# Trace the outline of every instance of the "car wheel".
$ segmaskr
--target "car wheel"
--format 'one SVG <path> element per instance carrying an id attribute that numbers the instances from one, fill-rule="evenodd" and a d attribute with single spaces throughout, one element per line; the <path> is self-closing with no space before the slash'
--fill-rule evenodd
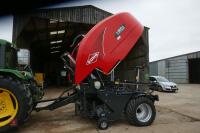
<path id="1" fill-rule="evenodd" d="M 163 90 L 164 89 L 160 86 L 158 86 L 158 91 L 162 92 Z"/>

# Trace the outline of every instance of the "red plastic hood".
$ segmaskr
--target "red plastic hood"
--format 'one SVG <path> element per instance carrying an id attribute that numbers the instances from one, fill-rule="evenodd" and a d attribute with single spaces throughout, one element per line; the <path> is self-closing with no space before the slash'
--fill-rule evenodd
<path id="1" fill-rule="evenodd" d="M 118 13 L 120 14 L 113 15 L 107 18 L 100 22 L 91 29 L 80 43 L 80 44 L 76 58 L 75 79 L 75 83 L 79 84 L 79 83 L 87 77 L 93 70 L 97 68 L 101 70 L 104 74 L 108 74 L 117 63 L 124 59 L 129 52 L 134 46 L 141 35 L 143 31 L 143 27 L 133 16 L 128 13 Z"/>

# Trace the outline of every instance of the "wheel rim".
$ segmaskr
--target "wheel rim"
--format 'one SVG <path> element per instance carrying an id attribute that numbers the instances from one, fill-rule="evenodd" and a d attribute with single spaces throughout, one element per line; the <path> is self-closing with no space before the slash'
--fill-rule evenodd
<path id="1" fill-rule="evenodd" d="M 102 123 L 101 121 L 101 126 L 104 130 L 107 126 L 107 122 L 103 121 Z"/>
<path id="2" fill-rule="evenodd" d="M 14 94 L 8 90 L 1 88 L 0 89 L 0 127 L 4 126 L 10 123 L 15 117 L 18 111 L 18 102 Z"/>
<path id="3" fill-rule="evenodd" d="M 149 121 L 151 119 L 152 115 L 152 110 L 150 106 L 151 105 L 145 104 L 147 103 L 144 103 L 140 104 L 136 110 L 136 115 L 137 119 L 141 122 L 145 122 L 144 123 Z"/>

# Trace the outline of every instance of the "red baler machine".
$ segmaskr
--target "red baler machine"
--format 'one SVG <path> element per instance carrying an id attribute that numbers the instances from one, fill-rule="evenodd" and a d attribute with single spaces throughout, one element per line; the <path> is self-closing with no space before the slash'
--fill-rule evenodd
<path id="1" fill-rule="evenodd" d="M 38 111 L 47 109 L 52 110 L 70 103 L 75 103 L 75 112 L 79 115 L 97 119 L 97 124 L 100 129 L 107 129 L 110 122 L 121 118 L 124 114 L 130 123 L 139 126 L 148 126 L 154 121 L 156 113 L 154 102 L 158 100 L 158 96 L 151 93 L 130 89 L 129 86 L 136 86 L 147 85 L 146 83 L 127 81 L 121 82 L 105 78 L 111 74 L 121 61 L 123 61 L 128 54 L 134 47 L 136 43 L 143 33 L 144 28 L 133 16 L 128 13 L 118 13 L 120 14 L 113 15 L 103 20 L 93 27 L 76 46 L 73 45 L 74 49 L 72 53 L 65 52 L 61 57 L 64 62 L 64 65 L 74 77 L 74 82 L 73 86 L 65 90 L 65 92 L 70 92 L 70 95 L 66 96 L 62 95 L 56 99 L 38 101 L 38 103 L 50 101 L 55 101 L 46 107 L 34 108 Z M 67 63 L 68 58 L 71 63 Z"/>

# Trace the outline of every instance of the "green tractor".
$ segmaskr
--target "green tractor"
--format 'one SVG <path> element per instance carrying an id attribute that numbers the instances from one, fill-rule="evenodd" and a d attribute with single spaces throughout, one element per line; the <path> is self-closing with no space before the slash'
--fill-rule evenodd
<path id="1" fill-rule="evenodd" d="M 5 131 L 14 127 L 16 127 L 26 121 L 29 117 L 35 105 L 35 102 L 41 99 L 43 95 L 43 90 L 37 86 L 37 85 L 34 79 L 33 74 L 29 66 L 30 65 L 25 65 L 21 70 L 18 63 L 18 51 L 19 51 L 15 46 L 15 45 L 9 42 L 4 40 L 0 40 L 0 132 Z"/>

